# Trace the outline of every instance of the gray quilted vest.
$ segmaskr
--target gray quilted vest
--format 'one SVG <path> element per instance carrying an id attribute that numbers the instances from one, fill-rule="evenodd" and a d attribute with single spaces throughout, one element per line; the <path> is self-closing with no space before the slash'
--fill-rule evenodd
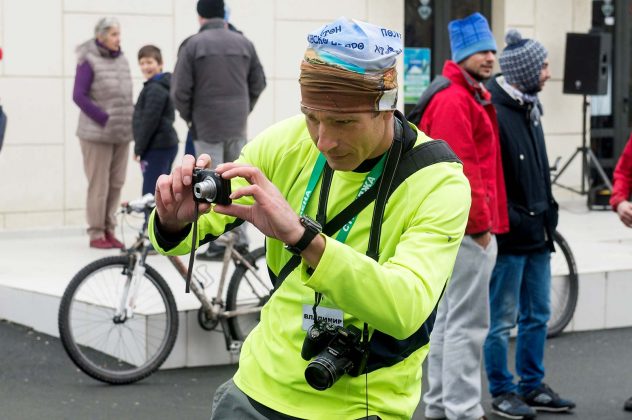
<path id="1" fill-rule="evenodd" d="M 81 111 L 76 134 L 81 140 L 106 143 L 124 143 L 132 141 L 132 118 L 133 114 L 132 81 L 128 61 L 122 53 L 116 57 L 111 57 L 108 52 L 98 47 L 94 38 L 77 47 L 78 63 L 88 61 L 93 71 L 94 77 L 89 94 L 92 101 L 110 116 L 104 128 Z"/>

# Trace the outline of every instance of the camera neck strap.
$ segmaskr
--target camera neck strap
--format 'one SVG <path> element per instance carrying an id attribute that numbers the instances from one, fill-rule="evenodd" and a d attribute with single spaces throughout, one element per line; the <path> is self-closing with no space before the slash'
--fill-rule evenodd
<path id="1" fill-rule="evenodd" d="M 402 131 L 403 131 L 402 123 L 396 119 L 394 140 L 390 147 L 379 162 L 367 176 L 355 200 L 350 206 L 357 205 L 359 198 L 369 189 L 373 187 L 377 188 L 376 202 L 372 218 L 369 240 L 366 255 L 377 261 L 379 257 L 379 244 L 383 217 L 389 192 L 395 178 L 397 166 L 403 153 Z M 344 243 L 352 226 L 363 207 L 359 208 L 342 228 L 336 238 L 339 242 Z M 317 215 L 323 218 L 326 211 L 326 203 L 322 199 L 322 191 L 326 190 L 327 197 L 330 185 L 323 182 Z M 317 309 L 322 299 L 322 293 L 315 292 L 315 300 L 313 308 L 313 320 L 317 320 Z M 364 322 L 362 342 L 366 345 L 368 341 L 368 325 Z M 333 172 L 326 164 L 326 170 Z M 372 176 L 374 169 L 377 176 Z"/>
<path id="2" fill-rule="evenodd" d="M 197 243 L 198 220 L 199 214 L 199 205 L 196 201 L 194 204 L 194 218 L 193 227 L 191 248 L 189 258 L 187 273 L 185 281 L 185 293 L 189 293 L 193 267 L 195 258 L 195 254 Z"/>
<path id="3" fill-rule="evenodd" d="M 299 215 L 303 216 L 306 208 L 323 173 L 327 172 L 323 180 L 319 202 L 319 208 L 316 219 L 321 225 L 325 225 L 327 201 L 333 175 L 333 170 L 327 165 L 326 158 L 321 154 L 319 154 L 306 188 L 301 204 Z M 382 157 L 366 176 L 360 188 L 354 201 L 356 200 L 369 190 L 381 176 L 389 153 L 385 153 Z M 348 221 L 340 230 L 335 239 L 344 244 L 357 217 L 357 214 L 348 220 Z"/>
<path id="4" fill-rule="evenodd" d="M 365 191 L 358 195 L 356 199 L 325 224 L 328 196 L 334 171 L 323 161 L 322 182 L 316 219 L 323 227 L 323 234 L 330 236 L 341 230 L 353 218 L 378 197 L 378 189 L 383 188 L 381 203 L 385 207 L 389 192 L 383 187 L 387 186 L 392 187 L 396 174 L 397 165 L 403 153 L 413 146 L 417 135 L 409 126 L 402 114 L 396 111 L 395 134 L 393 143 L 385 155 L 384 160 L 384 166 L 382 170 L 388 176 L 380 177 L 379 182 L 375 182 Z M 273 293 L 279 288 L 287 277 L 301 262 L 301 256 L 294 256 L 283 266 L 276 278 Z M 381 227 L 375 228 L 375 218 L 372 222 L 372 228 L 367 255 L 376 260 L 378 256 L 379 238 Z M 384 209 L 379 210 L 380 225 Z M 374 210 L 374 219 L 376 214 Z"/>

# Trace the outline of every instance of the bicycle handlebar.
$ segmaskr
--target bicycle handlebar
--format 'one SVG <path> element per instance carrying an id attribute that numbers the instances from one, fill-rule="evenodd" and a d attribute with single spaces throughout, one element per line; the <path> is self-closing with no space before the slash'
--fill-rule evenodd
<path id="1" fill-rule="evenodd" d="M 127 202 L 123 202 L 121 205 L 121 211 L 127 214 L 132 213 L 143 213 L 154 208 L 155 206 L 155 198 L 153 194 L 149 193 L 140 198 Z"/>

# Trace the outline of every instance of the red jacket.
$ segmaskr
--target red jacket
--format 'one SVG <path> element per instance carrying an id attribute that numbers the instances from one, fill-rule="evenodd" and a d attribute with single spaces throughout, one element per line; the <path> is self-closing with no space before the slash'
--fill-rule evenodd
<path id="1" fill-rule="evenodd" d="M 443 69 L 443 75 L 451 81 L 450 86 L 436 94 L 429 103 L 418 125 L 420 129 L 432 138 L 445 140 L 463 162 L 465 174 L 471 185 L 472 202 L 465 234 L 474 234 L 489 231 L 495 234 L 508 232 L 509 228 L 505 185 L 503 173 L 496 113 L 490 100 L 491 96 L 481 83 L 476 81 L 453 61 L 447 60 Z"/>
<path id="2" fill-rule="evenodd" d="M 614 180 L 613 190 L 610 199 L 610 204 L 615 212 L 620 202 L 630 199 L 630 195 L 632 192 L 632 135 L 631 135 L 619 159 L 613 174 L 613 182 Z"/>

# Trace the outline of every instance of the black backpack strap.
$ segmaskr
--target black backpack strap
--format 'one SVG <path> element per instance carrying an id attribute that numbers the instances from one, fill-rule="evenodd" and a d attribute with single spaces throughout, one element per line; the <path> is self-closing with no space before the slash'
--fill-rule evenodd
<path id="1" fill-rule="evenodd" d="M 397 167 L 397 172 L 388 196 L 394 191 L 410 176 L 416 172 L 428 166 L 441 162 L 461 162 L 445 141 L 441 140 L 432 140 L 423 143 L 405 152 Z M 378 191 L 378 183 L 376 183 L 364 194 L 340 212 L 323 227 L 323 233 L 330 236 L 339 230 L 353 217 L 358 214 L 372 202 L 376 199 Z M 272 282 L 275 290 L 279 287 L 285 278 L 301 263 L 301 256 L 293 256 L 280 271 L 278 275 L 272 277 Z"/>
<path id="2" fill-rule="evenodd" d="M 450 86 L 451 82 L 449 79 L 441 75 L 437 75 L 430 84 L 424 91 L 414 108 L 409 113 L 406 117 L 408 121 L 412 122 L 414 124 L 419 125 L 419 124 L 427 106 L 432 98 L 435 94 Z"/>
<path id="3" fill-rule="evenodd" d="M 428 343 L 435 321 L 438 306 L 438 302 L 434 309 L 418 330 L 411 336 L 403 340 L 399 340 L 378 330 L 374 331 L 369 342 L 369 354 L 366 371 L 371 372 L 380 368 L 394 365 L 402 361 L 411 354 Z M 433 140 L 419 145 L 406 154 L 399 167 L 398 176 L 395 180 L 395 185 L 399 186 L 410 175 L 430 165 L 441 162 L 453 162 L 462 163 L 444 140 Z"/>

